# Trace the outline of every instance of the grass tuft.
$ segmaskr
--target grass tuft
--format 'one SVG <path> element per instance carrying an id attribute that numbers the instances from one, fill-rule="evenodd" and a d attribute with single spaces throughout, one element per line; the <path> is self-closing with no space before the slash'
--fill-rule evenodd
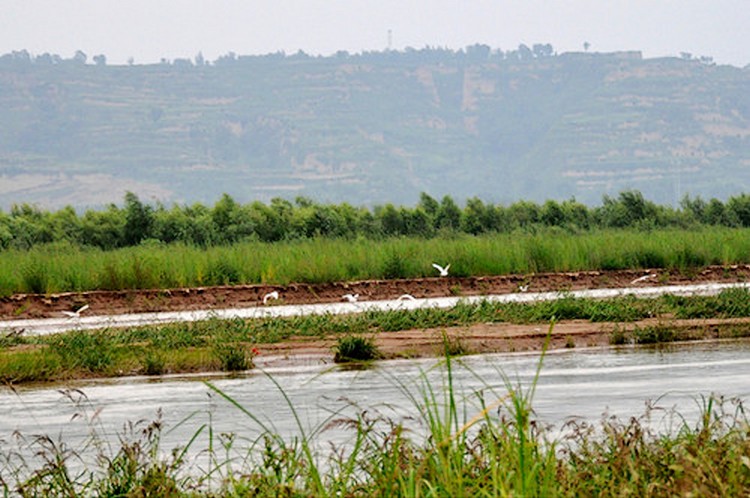
<path id="1" fill-rule="evenodd" d="M 341 363 L 369 361 L 374 360 L 383 356 L 378 349 L 373 338 L 359 335 L 346 335 L 337 339 L 337 343 L 334 347 L 334 362 Z"/>
<path id="2" fill-rule="evenodd" d="M 153 351 L 149 350 L 142 356 L 142 369 L 144 374 L 150 376 L 156 376 L 163 375 L 166 371 L 166 361 L 165 354 L 159 351 Z"/>
<path id="3" fill-rule="evenodd" d="M 49 342 L 50 348 L 61 357 L 61 362 L 73 368 L 81 368 L 93 373 L 103 373 L 114 363 L 117 353 L 112 336 L 105 330 L 90 332 L 77 330 L 72 332 L 53 336 Z"/>
<path id="4" fill-rule="evenodd" d="M 221 371 L 236 372 L 248 370 L 254 367 L 252 350 L 245 343 L 234 343 L 216 342 L 212 348 L 212 352 L 219 362 Z"/>

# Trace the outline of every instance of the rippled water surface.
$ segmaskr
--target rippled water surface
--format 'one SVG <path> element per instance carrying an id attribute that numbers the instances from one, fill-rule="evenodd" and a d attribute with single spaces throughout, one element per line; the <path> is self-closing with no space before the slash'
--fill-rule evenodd
<path id="1" fill-rule="evenodd" d="M 92 431 L 114 440 L 127 421 L 154 420 L 158 409 L 162 411 L 165 429 L 163 448 L 184 444 L 202 425 L 210 423 L 215 433 L 232 432 L 253 439 L 262 429 L 258 424 L 286 436 L 300 434 L 293 412 L 298 416 L 306 432 L 339 411 L 349 415 L 366 408 L 397 420 L 414 414 L 415 408 L 407 393 L 419 395 L 420 376 L 424 376 L 438 392 L 447 378 L 437 359 L 384 361 L 367 370 L 346 370 L 313 360 L 295 366 L 254 371 L 248 375 L 235 378 L 214 377 L 211 382 L 255 416 L 256 422 L 211 390 L 201 379 L 177 378 L 159 380 L 136 378 L 73 385 L 77 390 L 66 396 L 61 385 L 54 388 L 24 388 L 14 392 L 4 387 L 0 392 L 0 439 L 9 440 L 13 430 L 26 434 L 45 434 L 65 440 L 73 447 L 86 439 Z M 597 421 L 605 412 L 622 418 L 642 414 L 649 399 L 664 408 L 675 407 L 688 417 L 696 415 L 700 396 L 715 393 L 747 400 L 750 396 L 750 341 L 682 344 L 650 349 L 629 347 L 620 349 L 570 350 L 549 353 L 545 358 L 533 403 L 538 418 L 559 428 L 571 416 Z M 528 390 L 540 361 L 537 354 L 493 354 L 457 358 L 453 370 L 455 391 L 467 397 L 467 417 L 477 412 L 473 394 L 481 389 L 489 402 L 507 393 L 506 382 Z M 320 439 L 339 441 L 344 434 L 327 430 Z M 69 398 L 80 398 L 78 405 Z"/>

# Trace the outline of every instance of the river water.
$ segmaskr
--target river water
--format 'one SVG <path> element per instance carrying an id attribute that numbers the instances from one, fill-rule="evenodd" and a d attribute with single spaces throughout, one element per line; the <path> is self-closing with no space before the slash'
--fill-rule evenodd
<path id="1" fill-rule="evenodd" d="M 46 434 L 75 448 L 83 447 L 95 431 L 98 438 L 114 442 L 129 422 L 154 420 L 160 409 L 163 423 L 162 447 L 166 450 L 185 444 L 203 425 L 210 425 L 214 433 L 235 433 L 242 440 L 253 440 L 266 428 L 287 438 L 320 429 L 328 419 L 354 415 L 366 408 L 370 414 L 381 413 L 393 421 L 407 420 L 419 412 L 410 396 L 421 399 L 426 380 L 441 400 L 441 387 L 446 381 L 446 371 L 438 359 L 380 361 L 367 370 L 348 370 L 322 362 L 320 358 L 300 358 L 293 366 L 261 368 L 240 377 L 187 378 L 132 378 L 74 384 L 49 388 L 0 389 L 0 451 L 14 443 L 13 431 L 27 436 Z M 701 396 L 716 394 L 747 400 L 750 396 L 750 340 L 733 341 L 674 344 L 655 348 L 631 347 L 554 351 L 544 358 L 532 404 L 539 420 L 559 430 L 570 417 L 596 422 L 606 413 L 625 419 L 643 414 L 649 401 L 664 409 L 675 408 L 690 421 L 697 418 Z M 454 393 L 467 400 L 458 404 L 468 420 L 479 411 L 475 394 L 481 391 L 488 403 L 506 394 L 508 384 L 528 393 L 540 362 L 538 353 L 470 355 L 453 361 Z M 322 431 L 316 440 L 344 444 L 349 433 L 339 429 Z M 655 423 L 659 429 L 669 430 L 674 420 L 666 411 L 657 410 Z M 247 415 L 207 386 L 206 379 L 253 415 Z M 204 429 L 191 448 L 199 451 L 208 447 L 208 431 Z"/>

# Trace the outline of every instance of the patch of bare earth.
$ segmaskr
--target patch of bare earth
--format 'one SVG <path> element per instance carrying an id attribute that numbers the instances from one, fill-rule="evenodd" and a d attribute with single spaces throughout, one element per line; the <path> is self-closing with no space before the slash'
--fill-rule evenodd
<path id="1" fill-rule="evenodd" d="M 373 336 L 375 343 L 386 358 L 411 358 L 440 356 L 444 354 L 446 341 L 453 354 L 471 354 L 507 352 L 541 351 L 549 338 L 548 349 L 609 347 L 613 332 L 617 331 L 624 334 L 648 327 L 667 327 L 679 333 L 682 338 L 693 340 L 708 340 L 726 336 L 723 332 L 737 326 L 750 327 L 750 319 L 716 319 L 670 320 L 657 318 L 629 323 L 613 323 L 605 322 L 593 323 L 583 320 L 573 320 L 558 322 L 551 327 L 546 324 L 525 324 L 491 323 L 460 327 L 410 330 L 394 332 L 381 332 Z M 319 356 L 322 361 L 327 361 L 335 344 L 335 339 L 323 340 L 304 337 L 293 338 L 281 343 L 257 345 L 263 354 L 275 357 L 275 363 L 301 356 Z"/>

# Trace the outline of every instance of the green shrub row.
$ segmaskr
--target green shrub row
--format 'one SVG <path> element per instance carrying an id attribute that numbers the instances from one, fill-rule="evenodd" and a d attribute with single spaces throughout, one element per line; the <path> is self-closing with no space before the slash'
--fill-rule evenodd
<path id="1" fill-rule="evenodd" d="M 685 197 L 679 209 L 657 205 L 647 200 L 638 191 L 625 191 L 616 198 L 605 196 L 601 206 L 589 207 L 572 199 L 561 202 L 550 200 L 540 205 L 533 202 L 521 201 L 505 206 L 486 203 L 477 198 L 469 199 L 461 209 L 449 195 L 439 201 L 424 193 L 414 209 L 387 204 L 370 209 L 346 204 L 321 204 L 300 196 L 293 203 L 277 197 L 268 204 L 258 202 L 242 205 L 226 194 L 210 208 L 201 204 L 164 206 L 144 204 L 134 193 L 126 193 L 122 208 L 113 204 L 102 210 L 89 209 L 80 215 L 71 207 L 49 212 L 27 204 L 13 206 L 8 214 L 0 211 L 0 249 L 27 249 L 41 244 L 60 242 L 106 250 L 137 245 L 145 240 L 203 246 L 224 245 L 248 240 L 269 242 L 320 237 L 368 238 L 373 239 L 397 236 L 413 236 L 428 238 L 447 233 L 511 233 L 518 230 L 533 231 L 543 227 L 556 227 L 569 231 L 612 228 L 630 228 L 643 229 L 705 225 L 736 227 L 750 227 L 750 195 L 733 196 L 726 202 Z"/>

